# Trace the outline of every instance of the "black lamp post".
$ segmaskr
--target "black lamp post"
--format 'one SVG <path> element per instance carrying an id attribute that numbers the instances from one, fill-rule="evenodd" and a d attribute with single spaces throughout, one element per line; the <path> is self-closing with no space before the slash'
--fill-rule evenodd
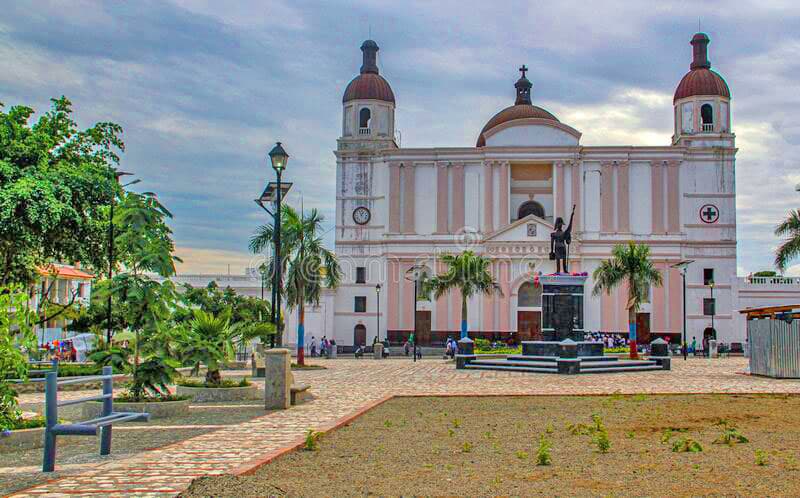
<path id="1" fill-rule="evenodd" d="M 414 309 L 413 332 L 413 361 L 416 362 L 417 358 L 417 344 L 418 340 L 417 335 L 417 303 L 419 276 L 420 266 L 414 265 L 405 272 L 405 279 L 414 282 Z"/>
<path id="2" fill-rule="evenodd" d="M 106 334 L 107 346 L 110 348 L 112 337 L 112 295 L 110 291 L 111 281 L 113 277 L 114 259 L 114 240 L 115 236 L 113 220 L 114 216 L 114 211 L 116 192 L 112 192 L 110 204 L 109 226 L 108 249 L 108 254 L 109 264 L 108 269 L 109 291 L 107 302 L 107 336 Z M 121 177 L 133 175 L 131 173 L 119 171 L 115 173 L 115 179 L 118 185 Z M 119 187 L 123 190 L 125 187 L 141 182 L 137 179 Z"/>
<path id="3" fill-rule="evenodd" d="M 714 289 L 714 282 L 710 280 L 709 285 L 710 289 L 711 309 L 711 326 L 712 338 L 716 339 L 716 331 L 714 325 L 715 305 L 714 297 L 713 293 Z"/>
<path id="4" fill-rule="evenodd" d="M 271 320 L 275 325 L 279 335 L 282 333 L 280 322 L 282 269 L 281 256 L 281 203 L 283 197 L 291 187 L 291 183 L 282 182 L 282 173 L 286 167 L 289 157 L 279 141 L 268 154 L 271 166 L 276 173 L 277 182 L 269 182 L 262 194 L 255 202 L 273 217 L 274 224 L 273 235 L 274 254 L 273 261 L 273 277 L 271 311 Z M 269 202 L 274 202 L 274 214 L 265 206 Z M 298 355 L 302 356 L 302 349 L 298 349 Z M 275 344 L 275 339 L 273 335 L 272 348 Z"/>
<path id="5" fill-rule="evenodd" d="M 686 275 L 689 265 L 695 261 L 692 260 L 685 260 L 671 266 L 674 268 L 678 268 L 680 271 L 682 276 L 683 312 L 683 333 L 682 348 L 684 360 L 687 360 L 688 355 L 687 332 L 686 305 Z"/>
<path id="6" fill-rule="evenodd" d="M 380 296 L 381 286 L 379 282 L 375 287 L 376 293 L 376 314 L 377 324 L 376 335 L 380 341 Z"/>

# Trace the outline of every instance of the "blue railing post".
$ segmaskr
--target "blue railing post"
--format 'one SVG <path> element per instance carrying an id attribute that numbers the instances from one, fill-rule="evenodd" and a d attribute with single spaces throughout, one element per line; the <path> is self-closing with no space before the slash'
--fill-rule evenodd
<path id="1" fill-rule="evenodd" d="M 112 366 L 105 366 L 102 370 L 102 375 L 107 377 L 102 379 L 102 389 L 103 395 L 109 395 L 103 401 L 101 417 L 110 416 L 113 411 L 113 401 L 111 396 L 113 392 Z M 111 450 L 112 432 L 112 426 L 111 424 L 101 427 L 101 434 L 100 455 L 109 455 Z"/>
<path id="2" fill-rule="evenodd" d="M 57 400 L 57 392 L 58 388 L 57 381 L 57 371 L 46 372 L 45 397 L 45 420 L 46 424 L 44 436 L 44 445 L 43 472 L 51 472 L 54 470 L 56 447 L 56 436 L 53 432 L 53 427 L 58 423 Z"/>
<path id="3" fill-rule="evenodd" d="M 51 363 L 52 371 L 58 373 L 59 369 L 59 363 L 58 359 L 54 357 L 51 361 Z"/>

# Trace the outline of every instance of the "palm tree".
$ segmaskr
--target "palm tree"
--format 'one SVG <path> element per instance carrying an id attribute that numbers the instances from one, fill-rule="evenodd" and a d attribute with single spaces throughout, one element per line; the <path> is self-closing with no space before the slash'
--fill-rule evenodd
<path id="1" fill-rule="evenodd" d="M 447 265 L 447 270 L 443 273 L 429 279 L 423 283 L 423 293 L 428 294 L 432 291 L 436 300 L 448 293 L 453 289 L 460 289 L 462 298 L 461 309 L 461 338 L 468 338 L 468 300 L 476 294 L 490 295 L 496 292 L 503 295 L 498 285 L 494 280 L 489 268 L 491 261 L 487 258 L 476 254 L 470 250 L 466 250 L 459 255 L 443 255 L 440 260 Z"/>
<path id="2" fill-rule="evenodd" d="M 775 265 L 781 272 L 785 271 L 790 261 L 800 255 L 800 210 L 792 210 L 789 214 L 788 218 L 778 225 L 775 230 L 774 235 L 785 238 L 784 242 L 779 246 L 776 252 Z"/>
<path id="3" fill-rule="evenodd" d="M 323 218 L 315 208 L 307 215 L 302 215 L 288 205 L 281 209 L 281 239 L 282 273 L 285 277 L 280 290 L 286 299 L 288 309 L 298 308 L 297 355 L 297 363 L 304 365 L 304 313 L 306 304 L 318 305 L 323 287 L 334 289 L 338 286 L 341 279 L 341 269 L 334 253 L 323 246 L 321 233 Z M 250 239 L 250 250 L 258 254 L 273 243 L 273 225 L 261 225 Z M 274 269 L 275 261 L 271 259 L 266 263 L 270 270 Z"/>
<path id="4" fill-rule="evenodd" d="M 628 297 L 627 304 L 630 341 L 630 355 L 632 359 L 638 358 L 636 343 L 636 314 L 642 302 L 646 300 L 651 286 L 661 287 L 662 283 L 662 274 L 654 267 L 650 257 L 650 249 L 647 245 L 630 242 L 626 245 L 616 245 L 612 250 L 612 257 L 602 262 L 593 273 L 594 284 L 593 293 L 596 297 L 605 291 L 609 295 L 612 290 L 626 282 L 628 287 Z"/>

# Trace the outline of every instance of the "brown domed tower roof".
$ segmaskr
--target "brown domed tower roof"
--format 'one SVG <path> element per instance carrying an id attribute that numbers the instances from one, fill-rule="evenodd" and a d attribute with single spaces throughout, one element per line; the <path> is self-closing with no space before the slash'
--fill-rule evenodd
<path id="1" fill-rule="evenodd" d="M 516 93 L 516 97 L 515 104 L 502 110 L 493 116 L 486 124 L 481 131 L 475 147 L 482 147 L 486 146 L 484 134 L 493 128 L 503 123 L 519 119 L 525 119 L 530 118 L 550 120 L 560 122 L 552 113 L 538 106 L 532 105 L 531 96 L 532 83 L 524 76 L 528 68 L 524 65 L 519 69 L 523 76 L 515 83 Z"/>
<path id="2" fill-rule="evenodd" d="M 707 95 L 724 97 L 729 99 L 731 96 L 729 88 L 723 77 L 711 69 L 711 65 L 708 59 L 707 49 L 710 39 L 705 33 L 696 33 L 690 42 L 693 47 L 693 60 L 690 66 L 690 70 L 681 80 L 675 91 L 673 103 L 681 99 L 693 96 Z"/>
<path id="3" fill-rule="evenodd" d="M 366 40 L 361 47 L 363 58 L 363 63 L 360 70 L 360 75 L 353 79 L 346 88 L 343 97 L 343 103 L 354 100 L 380 100 L 395 103 L 395 98 L 392 90 L 389 84 L 379 73 L 377 65 L 377 53 L 379 49 L 378 45 L 372 40 Z"/>

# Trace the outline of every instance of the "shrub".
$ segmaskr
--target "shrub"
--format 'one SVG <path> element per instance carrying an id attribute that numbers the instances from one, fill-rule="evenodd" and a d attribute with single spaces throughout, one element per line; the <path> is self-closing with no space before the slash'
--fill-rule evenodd
<path id="1" fill-rule="evenodd" d="M 546 466 L 551 465 L 552 461 L 551 453 L 550 452 L 552 445 L 547 439 L 543 433 L 540 437 L 539 447 L 537 453 L 537 465 L 542 466 Z"/>
<path id="2" fill-rule="evenodd" d="M 316 451 L 318 448 L 318 442 L 322 435 L 322 432 L 313 431 L 312 429 L 308 429 L 305 440 L 304 446 L 304 450 L 309 451 Z"/>
<path id="3" fill-rule="evenodd" d="M 21 418 L 11 424 L 9 428 L 11 430 L 20 430 L 37 428 L 44 427 L 46 424 L 45 418 L 40 416 L 26 419 Z"/>
<path id="4" fill-rule="evenodd" d="M 697 453 L 704 451 L 700 443 L 693 439 L 688 437 L 684 437 L 677 440 L 673 443 L 672 450 L 674 452 L 686 452 Z"/>
<path id="5" fill-rule="evenodd" d="M 453 423 L 453 427 L 457 429 L 458 428 L 460 428 L 461 424 L 461 423 L 460 419 L 454 419 L 452 423 Z"/>
<path id="6" fill-rule="evenodd" d="M 522 450 L 518 450 L 516 453 L 516 457 L 521 460 L 523 460 L 527 459 L 529 455 L 528 452 Z"/>
<path id="7" fill-rule="evenodd" d="M 713 442 L 716 444 L 726 444 L 730 446 L 739 443 L 748 443 L 749 441 L 746 437 L 739 432 L 735 427 L 724 427 L 722 434 Z"/>
<path id="8" fill-rule="evenodd" d="M 462 452 L 465 453 L 469 453 L 472 451 L 473 447 L 472 443 L 468 442 L 464 442 L 462 446 Z"/>
<path id="9" fill-rule="evenodd" d="M 760 449 L 756 449 L 758 450 L 755 450 L 755 464 L 759 466 L 764 466 L 768 465 L 768 455 L 766 451 Z"/>
<path id="10" fill-rule="evenodd" d="M 573 435 L 588 435 L 592 433 L 592 428 L 582 423 L 573 424 L 567 424 L 567 430 Z"/>
<path id="11" fill-rule="evenodd" d="M 603 427 L 602 430 L 597 431 L 595 438 L 595 442 L 597 446 L 600 453 L 606 453 L 610 450 L 611 444 L 606 430 Z"/>
<path id="12" fill-rule="evenodd" d="M 246 378 L 242 378 L 241 380 L 237 381 L 229 379 L 222 379 L 219 384 L 208 384 L 204 381 L 193 379 L 183 379 L 177 383 L 179 386 L 201 388 L 224 388 L 247 387 L 253 384 Z"/>

